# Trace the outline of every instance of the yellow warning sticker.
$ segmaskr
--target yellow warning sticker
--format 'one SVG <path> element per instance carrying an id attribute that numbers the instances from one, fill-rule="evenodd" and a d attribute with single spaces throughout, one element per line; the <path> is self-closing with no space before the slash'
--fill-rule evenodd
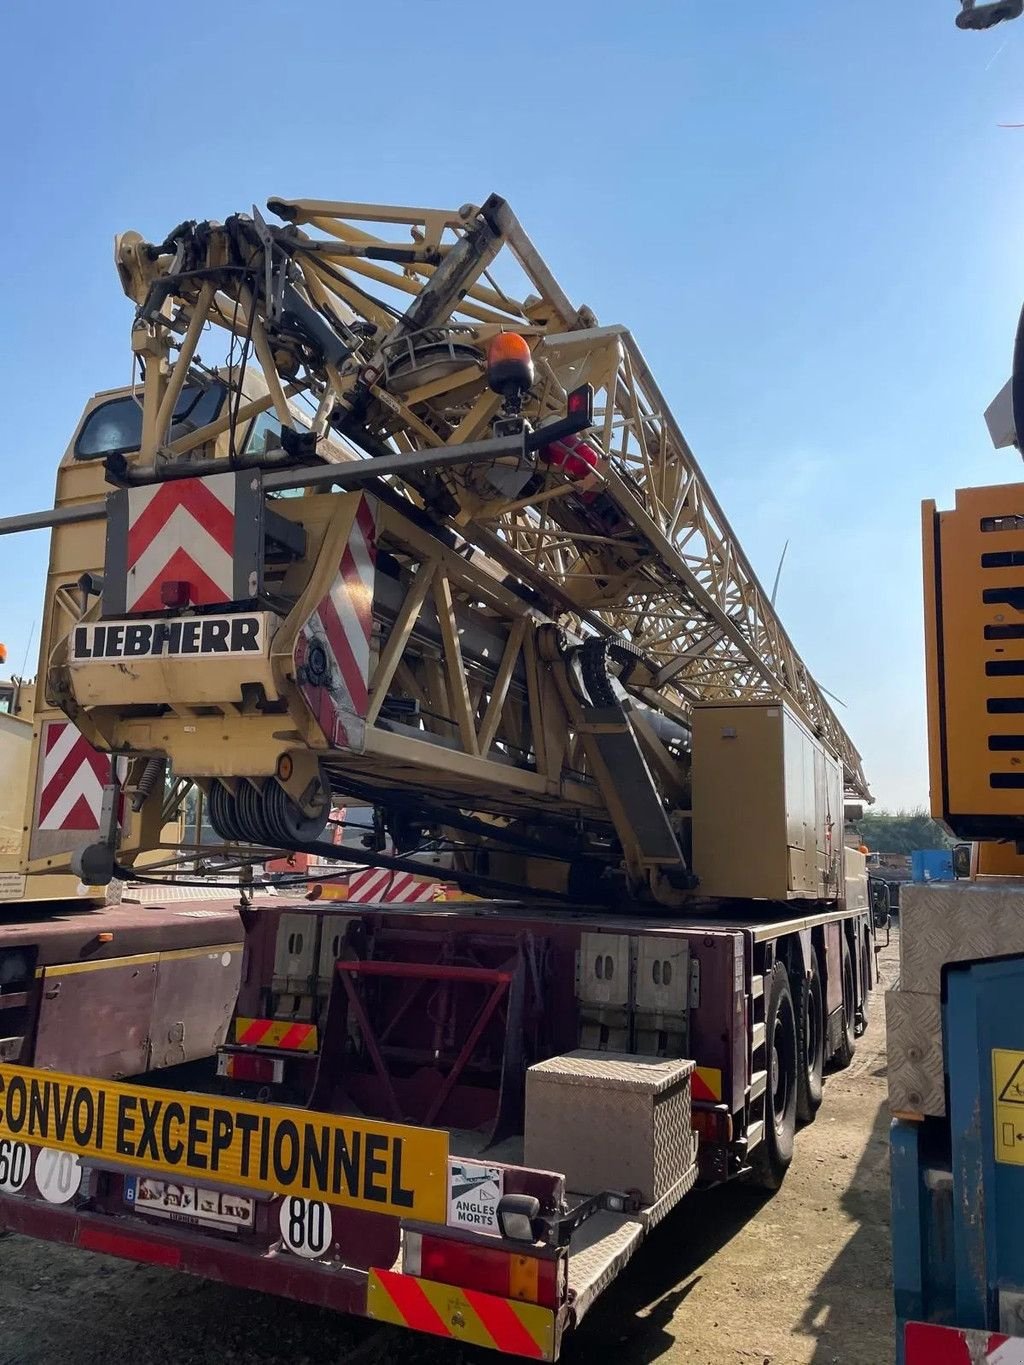
<path id="1" fill-rule="evenodd" d="M 1024 1165 L 1024 1052 L 1004 1049 L 992 1049 L 995 1157 L 998 1162 Z"/>

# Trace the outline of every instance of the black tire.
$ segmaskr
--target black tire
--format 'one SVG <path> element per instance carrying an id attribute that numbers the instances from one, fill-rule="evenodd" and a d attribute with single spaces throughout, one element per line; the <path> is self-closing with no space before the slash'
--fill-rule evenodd
<path id="1" fill-rule="evenodd" d="M 847 937 L 843 933 L 841 945 L 842 1001 L 840 1044 L 832 1059 L 835 1069 L 844 1069 L 850 1065 L 856 1050 L 856 991 L 852 958 Z"/>
<path id="2" fill-rule="evenodd" d="M 769 978 L 766 1017 L 766 1055 L 767 1081 L 765 1095 L 765 1119 L 763 1140 L 752 1155 L 752 1183 L 766 1190 L 778 1190 L 792 1160 L 795 1135 L 799 1061 L 796 1013 L 789 978 L 783 963 L 777 962 Z"/>
<path id="3" fill-rule="evenodd" d="M 861 940 L 861 961 L 862 995 L 861 1003 L 858 1013 L 858 1035 L 863 1033 L 866 1029 L 869 1021 L 870 1003 L 871 961 L 871 951 L 869 938 L 866 933 Z"/>
<path id="4" fill-rule="evenodd" d="M 892 893 L 888 883 L 878 880 L 870 880 L 869 884 L 871 895 L 872 914 L 875 930 L 885 930 L 889 928 L 892 908 Z"/>
<path id="5" fill-rule="evenodd" d="M 825 1022 L 822 980 L 817 954 L 811 949 L 810 974 L 801 983 L 799 994 L 800 1004 L 798 1019 L 800 1064 L 798 1069 L 797 1120 L 804 1124 L 812 1122 L 822 1102 L 825 1040 Z"/>

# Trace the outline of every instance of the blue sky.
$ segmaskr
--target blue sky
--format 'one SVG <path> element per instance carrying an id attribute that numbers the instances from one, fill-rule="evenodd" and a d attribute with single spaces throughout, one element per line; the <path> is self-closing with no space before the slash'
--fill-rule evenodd
<path id="1" fill-rule="evenodd" d="M 735 6 L 686 0 L 633 4 L 379 0 L 375 6 L 236 4 L 42 6 L 14 0 L 3 21 L 6 64 L 0 99 L 5 198 L 0 224 L 4 276 L 0 350 L 0 401 L 8 417 L 1 451 L 4 514 L 50 505 L 56 464 L 88 393 L 128 381 L 130 311 L 112 268 L 112 235 L 132 226 L 157 239 L 182 218 L 222 217 L 275 194 L 450 206 L 504 193 L 573 298 L 634 331 L 761 578 L 770 582 L 784 542 L 790 541 L 778 603 L 787 627 L 820 681 L 848 704 L 841 715 L 862 750 L 881 804 L 919 804 L 926 800 L 918 504 L 929 495 L 950 506 L 954 487 L 1019 479 L 1017 454 L 991 450 L 980 414 L 1006 377 L 1024 280 L 1021 244 L 1023 131 L 998 127 L 1024 120 L 1024 20 L 977 35 L 955 29 L 956 0 L 784 0 Z M 46 536 L 0 540 L 4 598 L 0 629 L 15 671 L 37 647 Z"/>

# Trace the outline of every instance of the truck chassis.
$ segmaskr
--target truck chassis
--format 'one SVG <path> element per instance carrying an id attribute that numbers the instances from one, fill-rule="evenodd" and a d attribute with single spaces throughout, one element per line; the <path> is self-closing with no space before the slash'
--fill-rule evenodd
<path id="1" fill-rule="evenodd" d="M 556 1360 L 563 1340 L 638 1249 L 649 1231 L 694 1187 L 744 1176 L 773 1187 L 788 1166 L 796 1112 L 809 1121 L 818 1106 L 821 1069 L 847 1062 L 874 983 L 874 933 L 869 912 L 816 907 L 712 909 L 689 920 L 480 902 L 352 907 L 279 901 L 245 910 L 246 944 L 235 1024 L 213 1065 L 181 1072 L 179 1091 L 102 1084 L 91 1078 L 66 1078 L 65 1103 L 107 1105 L 106 1136 L 57 1132 L 16 1096 L 51 1085 L 57 1110 L 65 1078 L 40 1069 L 0 1068 L 0 1225 L 25 1234 L 166 1267 L 524 1356 Z M 264 1181 L 215 1171 L 216 1132 L 251 1122 L 309 1119 L 307 1135 L 340 1122 L 353 1169 L 335 1197 L 312 1199 L 278 1167 L 278 1141 Z M 628 1168 L 616 1149 L 638 1115 L 666 1167 L 650 1188 L 595 1187 L 580 1171 Z M 562 1129 L 544 1134 L 539 1082 L 552 1061 L 579 1074 L 557 1095 Z M 667 1128 L 644 1116 L 652 1088 L 646 1077 L 671 1072 L 678 1105 Z M 496 1180 L 479 1230 L 458 1201 L 463 1185 Z M 446 1166 L 418 1164 L 417 1145 L 444 1133 Z M 612 1105 L 604 1132 L 573 1120 L 595 1102 Z M 154 1113 L 177 1104 L 182 1121 L 160 1145 Z M 406 1142 L 406 1165 L 397 1169 L 390 1141 Z M 612 1068 L 628 1078 L 617 1091 L 601 1080 Z M 538 1150 L 562 1155 L 542 1169 L 530 1160 Z"/>

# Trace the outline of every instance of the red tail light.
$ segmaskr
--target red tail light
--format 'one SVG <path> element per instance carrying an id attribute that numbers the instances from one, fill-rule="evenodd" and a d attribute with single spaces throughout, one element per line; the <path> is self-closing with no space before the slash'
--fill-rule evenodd
<path id="1" fill-rule="evenodd" d="M 566 1277 L 564 1252 L 546 1252 L 542 1257 L 532 1248 L 510 1251 L 499 1241 L 492 1247 L 407 1230 L 404 1235 L 403 1273 L 433 1281 L 535 1304 L 557 1311 L 565 1300 Z"/>
<path id="2" fill-rule="evenodd" d="M 237 1080 L 264 1083 L 280 1083 L 283 1077 L 283 1059 L 242 1053 L 222 1052 L 218 1053 L 217 1068 L 217 1075 Z"/>
<path id="3" fill-rule="evenodd" d="M 733 1123 L 731 1114 L 723 1108 L 700 1108 L 694 1105 L 691 1116 L 691 1127 L 699 1134 L 702 1141 L 718 1143 L 730 1143 L 733 1138 Z"/>
<path id="4" fill-rule="evenodd" d="M 160 583 L 160 599 L 163 606 L 169 608 L 186 608 L 192 600 L 192 586 L 189 582 L 182 580 L 165 580 Z"/>
<path id="5" fill-rule="evenodd" d="M 570 392 L 567 399 L 566 410 L 567 414 L 579 418 L 586 418 L 586 426 L 593 426 L 593 388 L 588 383 Z"/>

